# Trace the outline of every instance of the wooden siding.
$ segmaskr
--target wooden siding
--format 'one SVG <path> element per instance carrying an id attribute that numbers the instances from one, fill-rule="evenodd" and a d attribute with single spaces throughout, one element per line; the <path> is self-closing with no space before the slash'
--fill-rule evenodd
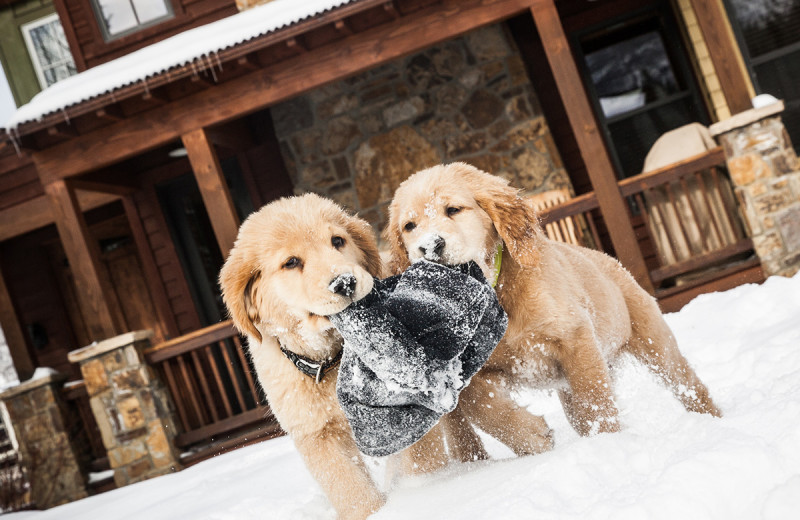
<path id="1" fill-rule="evenodd" d="M 0 151 L 0 211 L 7 208 L 20 204 L 43 195 L 44 193 L 35 168 L 28 154 L 19 157 L 13 147 L 5 146 Z"/>
<path id="2" fill-rule="evenodd" d="M 198 315 L 176 251 L 153 187 L 137 194 L 134 199 L 138 209 L 141 223 L 150 246 L 155 263 L 179 334 L 184 334 L 201 328 L 200 320 Z"/>
<path id="3" fill-rule="evenodd" d="M 54 0 L 55 5 L 65 27 L 70 26 L 70 30 L 65 31 L 79 70 L 84 70 L 109 61 L 156 42 L 178 34 L 186 30 L 206 24 L 237 13 L 234 0 L 171 0 L 174 13 L 174 17 L 140 31 L 105 42 L 90 0 Z"/>

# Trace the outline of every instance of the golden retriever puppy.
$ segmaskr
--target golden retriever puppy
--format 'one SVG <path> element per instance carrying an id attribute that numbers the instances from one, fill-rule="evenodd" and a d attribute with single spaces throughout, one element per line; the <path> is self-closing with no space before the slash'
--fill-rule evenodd
<path id="1" fill-rule="evenodd" d="M 248 347 L 259 381 L 282 428 L 291 436 L 313 477 L 317 480 L 342 519 L 361 520 L 380 508 L 385 499 L 372 480 L 357 450 L 349 424 L 337 400 L 335 391 L 342 340 L 326 316 L 336 313 L 368 294 L 373 287 L 373 276 L 381 276 L 382 264 L 371 228 L 365 221 L 349 215 L 333 202 L 312 194 L 281 199 L 261 208 L 243 223 L 234 246 L 220 273 L 223 298 L 235 325 L 248 339 Z M 401 453 L 406 460 L 394 463 L 394 467 L 425 471 L 439 467 L 447 461 L 443 435 L 436 426 L 427 436 Z M 463 439 L 471 453 L 483 449 L 467 422 L 449 419 L 453 424 L 447 429 L 466 427 L 465 432 L 453 431 L 454 438 Z"/>
<path id="2" fill-rule="evenodd" d="M 420 171 L 400 185 L 391 204 L 386 237 L 390 243 L 395 271 L 403 270 L 410 262 L 423 258 L 453 265 L 471 260 L 480 264 L 488 280 L 496 280 L 497 296 L 510 318 L 507 332 L 489 360 L 461 396 L 458 408 L 475 424 L 519 453 L 546 447 L 547 428 L 542 419 L 516 407 L 508 392 L 513 385 L 557 389 L 568 420 L 581 435 L 619 430 L 618 415 L 609 378 L 609 364 L 622 352 L 629 352 L 651 369 L 668 385 L 687 410 L 721 416 L 707 390 L 681 353 L 655 301 L 615 259 L 601 252 L 547 239 L 533 210 L 506 181 L 460 162 Z M 500 250 L 502 255 L 500 263 L 495 257 Z"/>

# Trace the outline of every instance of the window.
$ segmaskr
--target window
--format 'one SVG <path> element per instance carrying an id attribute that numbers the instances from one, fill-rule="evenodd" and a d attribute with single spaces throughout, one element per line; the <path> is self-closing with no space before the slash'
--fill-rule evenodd
<path id="1" fill-rule="evenodd" d="M 172 6 L 169 0 L 91 0 L 106 41 L 114 39 L 137 31 L 146 27 L 154 25 L 173 16 Z"/>
<path id="2" fill-rule="evenodd" d="M 745 0 L 729 0 L 729 11 L 746 61 L 756 90 L 760 94 L 765 92 L 785 101 L 785 108 L 782 119 L 794 143 L 800 143 L 800 91 L 797 87 L 800 83 L 800 0 L 776 0 L 756 2 Z"/>
<path id="3" fill-rule="evenodd" d="M 41 87 L 45 88 L 76 73 L 77 71 L 61 24 L 56 13 L 22 26 L 21 29 L 35 70 Z"/>
<path id="4" fill-rule="evenodd" d="M 646 9 L 633 14 L 626 19 L 614 19 L 576 35 L 578 49 L 583 61 L 582 67 L 597 114 L 619 176 L 623 178 L 641 173 L 645 156 L 658 137 L 668 131 L 692 122 L 707 123 L 707 117 L 687 59 L 682 49 L 680 36 L 668 5 Z"/>

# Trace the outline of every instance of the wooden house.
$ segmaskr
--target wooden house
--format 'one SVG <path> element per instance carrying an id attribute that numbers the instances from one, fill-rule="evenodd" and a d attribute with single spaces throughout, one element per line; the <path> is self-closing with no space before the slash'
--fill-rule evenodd
<path id="1" fill-rule="evenodd" d="M 749 196 L 726 169 L 737 151 L 715 147 L 667 166 L 642 174 L 646 154 L 663 133 L 694 123 L 720 124 L 752 111 L 751 97 L 770 92 L 784 101 L 782 118 L 789 135 L 800 140 L 800 91 L 795 80 L 800 49 L 800 6 L 783 13 L 741 13 L 748 3 L 724 0 L 276 0 L 240 12 L 232 0 L 52 0 L 77 74 L 58 82 L 20 108 L 0 138 L 0 319 L 21 380 L 46 365 L 78 381 L 84 375 L 67 353 L 140 328 L 154 331 L 146 355 L 174 401 L 180 432 L 173 442 L 196 459 L 242 441 L 276 433 L 263 425 L 269 407 L 257 393 L 239 339 L 226 320 L 215 278 L 245 216 L 273 198 L 312 190 L 331 197 L 381 229 L 393 189 L 414 170 L 444 161 L 463 160 L 509 179 L 541 202 L 543 222 L 551 236 L 603 249 L 616 256 L 667 311 L 676 310 L 696 295 L 795 270 L 793 233 L 800 216 L 781 217 L 773 229 L 751 223 L 742 203 Z M 799 170 L 786 131 L 765 154 L 781 154 L 775 177 Z M 95 460 L 105 457 L 87 407 L 83 407 Z M 783 234 L 781 254 L 760 251 L 776 228 Z M 0 20 L 19 7 L 23 1 L 0 0 Z M 791 192 L 775 211 L 793 210 L 798 195 Z M 86 399 L 79 385 L 71 385 L 66 400 Z"/>

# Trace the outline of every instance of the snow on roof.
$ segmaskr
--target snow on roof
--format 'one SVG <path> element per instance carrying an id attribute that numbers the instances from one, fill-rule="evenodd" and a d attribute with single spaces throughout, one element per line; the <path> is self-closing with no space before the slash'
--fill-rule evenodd
<path id="1" fill-rule="evenodd" d="M 189 30 L 63 80 L 42 91 L 27 104 L 19 108 L 6 124 L 6 129 L 13 129 L 24 123 L 40 120 L 46 115 L 118 89 L 147 79 L 176 67 L 184 66 L 201 59 L 207 61 L 209 69 L 218 65 L 214 57 L 218 52 L 357 0 L 275 0 L 271 2 L 200 27 Z"/>

